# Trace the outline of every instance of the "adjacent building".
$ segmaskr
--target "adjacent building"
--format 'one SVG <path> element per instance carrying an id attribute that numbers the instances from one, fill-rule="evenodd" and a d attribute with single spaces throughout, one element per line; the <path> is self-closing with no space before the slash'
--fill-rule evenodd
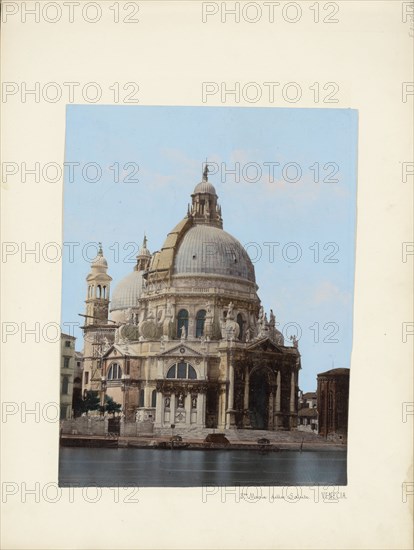
<path id="1" fill-rule="evenodd" d="M 61 354 L 60 377 L 60 419 L 63 420 L 68 419 L 72 417 L 72 408 L 73 392 L 74 376 L 76 363 L 75 354 L 75 347 L 76 337 L 63 333 L 61 335 Z"/>
<path id="2" fill-rule="evenodd" d="M 318 431 L 318 424 L 317 401 L 317 392 L 308 392 L 304 393 L 300 390 L 299 395 L 298 425 L 298 430 L 303 431 L 307 431 L 317 433 Z"/>
<path id="3" fill-rule="evenodd" d="M 349 385 L 350 369 L 342 368 L 336 368 L 317 375 L 317 397 L 318 419 L 318 429 L 320 434 L 328 438 L 345 442 L 347 441 L 348 423 Z"/>
<path id="4" fill-rule="evenodd" d="M 74 416 L 80 416 L 82 411 L 81 404 L 83 396 L 82 391 L 83 367 L 83 355 L 81 352 L 75 351 L 75 363 L 73 383 L 72 402 L 72 408 Z"/>

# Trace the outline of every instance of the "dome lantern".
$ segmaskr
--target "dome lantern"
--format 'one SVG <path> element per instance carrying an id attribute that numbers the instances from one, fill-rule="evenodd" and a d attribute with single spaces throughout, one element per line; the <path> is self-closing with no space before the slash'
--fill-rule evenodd
<path id="1" fill-rule="evenodd" d="M 223 226 L 221 214 L 221 209 L 218 203 L 218 197 L 215 188 L 208 180 L 208 171 L 209 173 L 208 163 L 206 162 L 202 175 L 202 181 L 195 186 L 192 196 L 192 206 L 190 212 L 194 223 L 197 224 L 211 225 L 217 227 L 222 228 Z"/>
<path id="2" fill-rule="evenodd" d="M 143 243 L 140 249 L 139 250 L 137 257 L 137 263 L 135 267 L 135 271 L 145 271 L 148 269 L 151 259 L 151 254 L 148 248 L 147 247 L 147 238 L 145 234 L 144 233 Z"/>

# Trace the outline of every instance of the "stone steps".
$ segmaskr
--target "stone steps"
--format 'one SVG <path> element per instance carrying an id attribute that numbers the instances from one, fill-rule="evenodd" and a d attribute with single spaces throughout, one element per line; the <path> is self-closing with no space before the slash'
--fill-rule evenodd
<path id="1" fill-rule="evenodd" d="M 297 431 L 275 431 L 259 430 L 237 429 L 223 429 L 225 430 L 195 427 L 191 428 L 187 428 L 183 426 L 182 428 L 176 427 L 173 431 L 173 435 L 179 435 L 185 439 L 197 439 L 204 440 L 207 435 L 214 433 L 224 433 L 227 438 L 230 442 L 256 441 L 261 438 L 267 438 L 270 442 L 297 441 L 299 444 L 303 439 L 305 442 L 318 440 L 319 438 L 316 434 Z M 154 436 L 171 437 L 172 432 L 171 428 L 154 428 Z"/>

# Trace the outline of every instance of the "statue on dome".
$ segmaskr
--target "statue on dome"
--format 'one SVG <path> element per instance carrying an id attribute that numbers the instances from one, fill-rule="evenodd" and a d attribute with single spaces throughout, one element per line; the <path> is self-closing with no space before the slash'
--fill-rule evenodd
<path id="1" fill-rule="evenodd" d="M 276 319 L 272 309 L 270 311 L 269 325 L 273 327 L 275 327 L 276 321 Z"/>
<path id="2" fill-rule="evenodd" d="M 208 181 L 208 176 L 209 170 L 208 165 L 206 160 L 206 164 L 203 172 L 203 181 Z"/>
<path id="3" fill-rule="evenodd" d="M 227 309 L 227 314 L 226 319 L 228 319 L 232 320 L 234 317 L 233 309 L 234 311 L 234 306 L 233 302 L 230 301 L 230 302 Z"/>

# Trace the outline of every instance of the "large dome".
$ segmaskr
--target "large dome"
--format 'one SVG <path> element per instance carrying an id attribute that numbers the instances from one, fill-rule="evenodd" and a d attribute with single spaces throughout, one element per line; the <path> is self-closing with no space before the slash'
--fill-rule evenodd
<path id="1" fill-rule="evenodd" d="M 137 303 L 143 289 L 143 272 L 139 271 L 134 271 L 122 279 L 115 288 L 112 295 L 110 311 L 122 310 L 137 307 L 138 303 Z"/>
<path id="2" fill-rule="evenodd" d="M 178 248 L 174 262 L 174 275 L 193 274 L 214 274 L 235 277 L 247 280 L 254 283 L 255 279 L 254 267 L 247 253 L 239 241 L 220 228 L 209 225 L 197 225 L 190 228 L 184 236 Z"/>

